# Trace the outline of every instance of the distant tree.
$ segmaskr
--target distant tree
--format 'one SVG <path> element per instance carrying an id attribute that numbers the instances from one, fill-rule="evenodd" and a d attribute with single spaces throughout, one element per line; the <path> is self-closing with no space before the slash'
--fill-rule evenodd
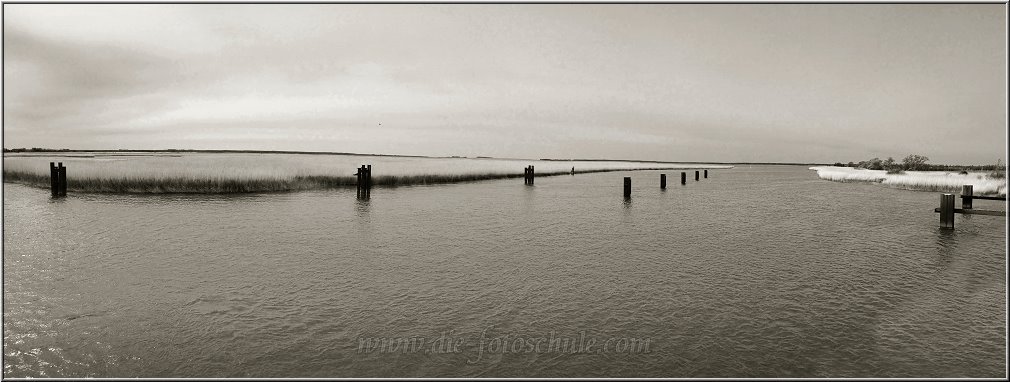
<path id="1" fill-rule="evenodd" d="M 844 165 L 840 162 L 835 162 L 833 165 L 833 166 L 838 167 L 844 167 Z"/>
<path id="2" fill-rule="evenodd" d="M 903 160 L 903 169 L 911 171 L 924 170 L 929 159 L 928 157 L 914 154 L 906 156 Z"/>
<path id="3" fill-rule="evenodd" d="M 882 167 L 888 172 L 886 173 L 892 174 L 901 173 L 902 169 L 901 165 L 897 164 L 893 157 L 889 157 L 884 161 L 882 163 Z"/>
<path id="4" fill-rule="evenodd" d="M 851 161 L 847 163 L 847 167 L 856 167 L 856 164 L 853 162 Z"/>
<path id="5" fill-rule="evenodd" d="M 1006 177 L 1006 166 L 1001 163 L 1001 159 L 998 159 L 996 163 L 993 167 L 993 170 L 987 175 L 991 178 L 998 179 L 1002 179 Z"/>
<path id="6" fill-rule="evenodd" d="M 883 163 L 880 159 L 875 157 L 867 161 L 861 161 L 856 167 L 874 170 L 883 170 Z"/>

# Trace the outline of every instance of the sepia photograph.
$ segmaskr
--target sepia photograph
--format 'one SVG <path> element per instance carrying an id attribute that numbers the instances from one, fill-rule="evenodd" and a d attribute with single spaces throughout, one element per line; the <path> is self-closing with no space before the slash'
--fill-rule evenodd
<path id="1" fill-rule="evenodd" d="M 3 4 L 2 227 L 2 379 L 387 378 L 745 379 L 960 378 L 1007 380 L 1007 364 L 1007 2 L 438 2 L 57 2 L 4 0 Z"/>

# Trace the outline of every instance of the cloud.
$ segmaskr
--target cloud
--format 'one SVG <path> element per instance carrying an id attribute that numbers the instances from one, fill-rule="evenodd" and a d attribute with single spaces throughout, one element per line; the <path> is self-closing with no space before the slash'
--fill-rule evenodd
<path id="1" fill-rule="evenodd" d="M 13 131 L 24 130 L 40 130 L 49 133 L 69 133 L 77 128 L 106 125 L 130 116 L 149 112 L 151 104 L 157 104 L 158 92 L 181 76 L 168 59 L 143 52 L 102 44 L 83 44 L 62 42 L 35 35 L 15 27 L 7 27 L 4 32 L 5 128 Z"/>
<path id="2" fill-rule="evenodd" d="M 5 7 L 5 136 L 8 146 L 273 149 L 544 157 L 630 157 L 665 160 L 847 161 L 875 155 L 926 154 L 938 161 L 978 161 L 1002 150 L 997 138 L 1005 132 L 1005 17 L 1001 6 L 672 5 L 62 5 L 21 5 Z"/>

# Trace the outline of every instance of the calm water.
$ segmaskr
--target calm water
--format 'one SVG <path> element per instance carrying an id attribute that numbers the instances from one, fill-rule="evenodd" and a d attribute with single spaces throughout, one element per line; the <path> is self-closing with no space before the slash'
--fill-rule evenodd
<path id="1" fill-rule="evenodd" d="M 227 196 L 156 196 L 74 195 L 51 201 L 48 191 L 4 183 L 4 376 L 225 377 L 509 376 L 834 377 L 848 376 L 1005 377 L 1006 229 L 1003 217 L 958 216 L 954 232 L 938 228 L 938 193 L 903 191 L 874 185 L 823 181 L 804 167 L 748 166 L 710 172 L 710 179 L 679 185 L 679 172 L 667 171 L 670 185 L 665 192 L 658 190 L 659 171 L 619 172 L 540 178 L 529 188 L 519 179 L 436 186 L 375 189 L 369 201 L 355 201 L 354 190 Z M 537 338 L 554 336 L 650 340 L 648 352 L 546 351 L 488 353 L 494 337 Z M 360 351 L 361 337 L 424 337 L 425 348 L 443 332 L 462 344 L 451 353 Z M 622 177 L 633 176 L 634 190 L 630 203 L 621 198 Z M 1006 209 L 1001 202 L 977 201 L 975 208 Z"/>

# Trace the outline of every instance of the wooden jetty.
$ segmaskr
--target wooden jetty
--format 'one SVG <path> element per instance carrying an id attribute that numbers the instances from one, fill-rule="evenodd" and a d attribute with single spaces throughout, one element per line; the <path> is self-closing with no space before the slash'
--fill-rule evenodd
<path id="1" fill-rule="evenodd" d="M 940 214 L 941 227 L 954 229 L 954 214 L 958 213 L 962 214 L 971 215 L 1006 216 L 1006 211 L 988 210 L 981 210 L 973 209 L 972 200 L 976 199 L 991 200 L 999 200 L 1006 201 L 1006 197 L 994 196 L 985 196 L 973 195 L 973 185 L 963 185 L 960 197 L 962 201 L 962 208 L 955 208 L 955 194 L 945 193 L 940 195 L 940 207 L 934 209 L 934 212 Z"/>

